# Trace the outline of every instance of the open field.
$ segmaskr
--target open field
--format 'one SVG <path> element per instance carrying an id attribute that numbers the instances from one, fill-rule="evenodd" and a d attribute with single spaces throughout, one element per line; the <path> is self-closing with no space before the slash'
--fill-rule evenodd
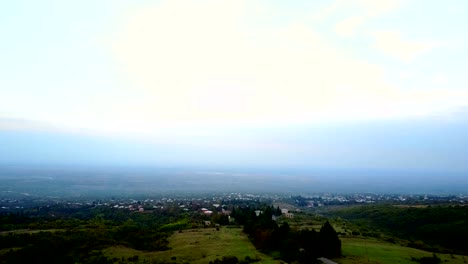
<path id="1" fill-rule="evenodd" d="M 341 238 L 342 242 L 342 249 L 343 257 L 338 259 L 334 259 L 337 263 L 344 264 L 370 263 L 389 264 L 399 263 L 406 264 L 413 264 L 417 262 L 410 261 L 412 257 L 418 258 L 425 257 L 431 257 L 432 253 L 425 251 L 393 244 L 370 238 L 366 239 L 358 238 Z M 468 256 L 453 255 L 453 257 L 449 254 L 436 254 L 440 259 L 441 257 L 443 263 L 468 263 Z"/>
<path id="2" fill-rule="evenodd" d="M 309 229 L 309 230 L 313 229 L 318 232 L 319 232 L 321 228 L 327 220 L 332 225 L 336 232 L 343 233 L 348 233 L 358 229 L 354 225 L 348 222 L 341 219 L 328 219 L 324 217 L 301 212 L 302 213 L 295 213 L 293 218 L 286 218 L 283 216 L 280 217 L 280 222 L 288 222 L 288 223 L 292 229 L 301 230 Z"/>
<path id="3" fill-rule="evenodd" d="M 220 259 L 224 256 L 236 256 L 240 259 L 244 259 L 247 256 L 254 258 L 261 258 L 261 261 L 256 263 L 280 263 L 280 261 L 275 261 L 270 257 L 257 251 L 240 228 L 228 228 L 222 227 L 217 232 L 215 228 L 191 229 L 185 230 L 181 233 L 175 233 L 169 238 L 171 250 L 156 252 L 145 252 L 123 247 L 111 247 L 104 250 L 104 252 L 108 257 L 120 259 L 123 257 L 126 259 L 138 255 L 140 260 L 144 259 L 149 260 L 155 260 L 180 263 L 203 263 L 205 264 L 218 258 Z M 170 259 L 175 257 L 176 261 Z"/>
<path id="4" fill-rule="evenodd" d="M 64 229 L 43 229 L 39 230 L 27 229 L 19 229 L 15 230 L 7 231 L 2 231 L 1 230 L 0 235 L 17 234 L 23 234 L 27 233 L 30 234 L 42 232 L 60 232 L 67 231 Z"/>

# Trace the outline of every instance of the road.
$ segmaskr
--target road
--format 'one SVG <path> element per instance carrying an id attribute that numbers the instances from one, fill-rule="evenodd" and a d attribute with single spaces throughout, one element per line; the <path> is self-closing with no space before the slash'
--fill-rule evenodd
<path id="1" fill-rule="evenodd" d="M 326 264 L 339 264 L 326 258 L 322 258 L 324 257 L 320 258 L 319 259 L 319 260 Z"/>

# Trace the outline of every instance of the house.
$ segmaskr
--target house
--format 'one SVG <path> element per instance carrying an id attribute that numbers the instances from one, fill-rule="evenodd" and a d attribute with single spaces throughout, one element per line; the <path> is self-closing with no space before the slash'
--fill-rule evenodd
<path id="1" fill-rule="evenodd" d="M 286 213 L 283 215 L 287 218 L 294 218 L 294 217 L 293 213 Z"/>
<path id="2" fill-rule="evenodd" d="M 231 213 L 231 211 L 222 209 L 222 214 L 227 215 L 229 216 Z"/>
<path id="3" fill-rule="evenodd" d="M 281 212 L 282 214 L 286 214 L 290 211 L 287 209 L 281 209 Z"/>
<path id="4" fill-rule="evenodd" d="M 255 213 L 257 217 L 261 214 L 263 213 L 263 211 L 257 210 L 256 209 Z"/>
<path id="5" fill-rule="evenodd" d="M 204 225 L 205 227 L 210 226 L 211 226 L 211 221 L 204 221 Z"/>

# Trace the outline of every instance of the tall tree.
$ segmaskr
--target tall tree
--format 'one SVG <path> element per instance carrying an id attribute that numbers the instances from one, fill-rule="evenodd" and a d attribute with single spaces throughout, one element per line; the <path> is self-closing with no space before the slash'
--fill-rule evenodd
<path id="1" fill-rule="evenodd" d="M 320 230 L 319 237 L 321 253 L 326 257 L 337 257 L 341 256 L 341 241 L 338 236 L 338 235 L 332 226 L 327 220 L 326 222 L 322 227 Z"/>

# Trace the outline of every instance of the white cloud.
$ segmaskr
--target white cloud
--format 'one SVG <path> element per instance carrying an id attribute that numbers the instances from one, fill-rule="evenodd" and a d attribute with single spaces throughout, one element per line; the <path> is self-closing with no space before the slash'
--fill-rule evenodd
<path id="1" fill-rule="evenodd" d="M 323 20 L 327 18 L 338 10 L 344 7 L 347 3 L 344 1 L 339 0 L 335 0 L 331 4 L 327 6 L 323 9 L 318 12 L 316 12 L 313 14 L 312 15 L 312 19 L 316 21 L 318 21 Z"/>
<path id="2" fill-rule="evenodd" d="M 424 53 L 429 51 L 435 47 L 435 44 L 430 42 L 419 42 L 404 40 L 399 32 L 393 31 L 383 31 L 374 33 L 375 42 L 374 47 L 380 51 L 392 56 L 396 57 L 405 62 L 410 62 L 420 55 Z"/>
<path id="3" fill-rule="evenodd" d="M 360 16 L 363 18 L 367 18 L 376 17 L 395 10 L 401 7 L 403 3 L 399 0 L 340 0 L 336 0 L 318 12 L 317 12 L 312 15 L 312 19 L 320 21 L 326 19 L 335 14 L 343 10 L 348 10 L 347 14 L 353 11 L 355 16 Z"/>
<path id="4" fill-rule="evenodd" d="M 365 17 L 361 16 L 353 16 L 341 21 L 335 25 L 335 32 L 339 35 L 343 37 L 349 37 L 355 35 L 357 28 L 364 23 L 365 19 Z"/>
<path id="5" fill-rule="evenodd" d="M 367 16 L 378 16 L 388 12 L 393 11 L 402 6 L 402 1 L 400 0 L 377 0 L 379 1 L 371 0 L 357 0 L 353 2 L 355 2 L 363 8 Z M 345 1 L 347 0 L 342 0 Z"/>
<path id="6" fill-rule="evenodd" d="M 447 74 L 439 73 L 431 77 L 432 82 L 436 84 L 446 85 L 449 81 L 449 78 Z"/>
<path id="7" fill-rule="evenodd" d="M 254 31 L 245 26 L 244 2 L 171 2 L 135 12 L 125 18 L 125 29 L 114 39 L 113 50 L 119 62 L 123 76 L 127 78 L 132 87 L 145 94 L 146 99 L 111 107 L 109 111 L 116 119 L 116 127 L 125 119 L 126 127 L 143 127 L 148 130 L 156 130 L 161 126 L 183 124 L 224 124 L 228 123 L 257 124 L 279 124 L 379 119 L 386 118 L 405 118 L 415 116 L 426 116 L 463 103 L 451 99 L 454 97 L 468 99 L 468 92 L 420 91 L 407 92 L 403 89 L 392 87 L 383 80 L 384 69 L 377 65 L 353 58 L 344 51 L 335 49 L 331 43 L 312 28 L 300 22 L 283 26 Z M 376 48 L 407 61 L 430 48 L 426 45 L 405 41 L 393 33 L 377 33 Z M 383 8 L 370 5 L 369 15 L 393 8 L 389 6 Z M 355 26 L 361 22 L 356 18 Z"/>
<path id="8" fill-rule="evenodd" d="M 16 131 L 50 131 L 54 130 L 54 127 L 50 124 L 42 122 L 26 120 L 11 118 L 1 118 L 0 116 L 0 130 L 9 131 L 7 130 Z"/>
<path id="9" fill-rule="evenodd" d="M 357 30 L 366 22 L 372 19 L 396 10 L 402 6 L 402 2 L 398 0 L 381 0 L 377 1 L 373 0 L 336 0 L 325 8 L 318 12 L 313 14 L 312 17 L 315 20 L 323 20 L 334 15 L 346 10 L 346 13 L 352 15 L 337 22 L 334 28 L 335 33 L 342 37 L 350 37 L 355 35 Z"/>

